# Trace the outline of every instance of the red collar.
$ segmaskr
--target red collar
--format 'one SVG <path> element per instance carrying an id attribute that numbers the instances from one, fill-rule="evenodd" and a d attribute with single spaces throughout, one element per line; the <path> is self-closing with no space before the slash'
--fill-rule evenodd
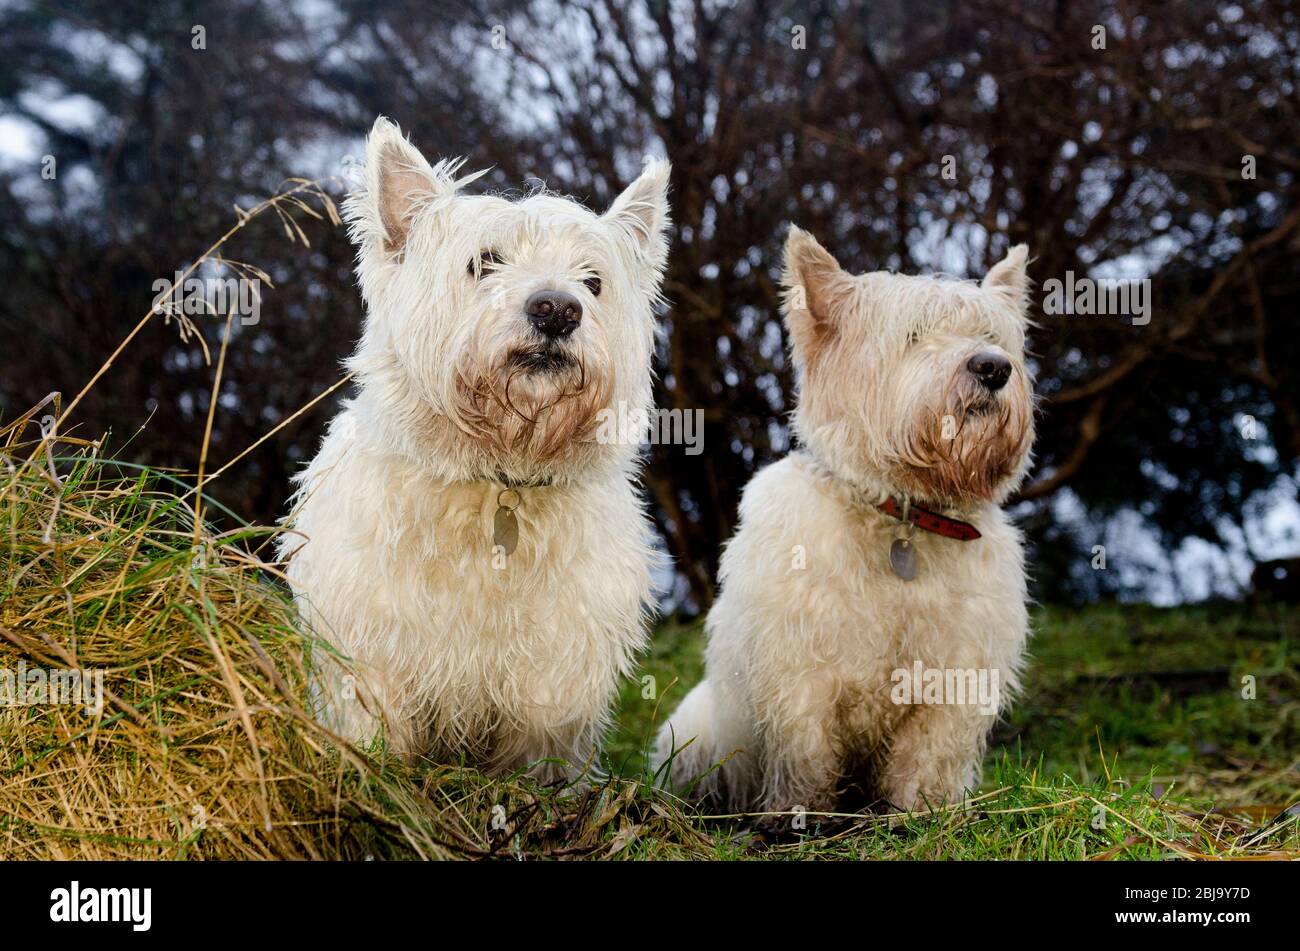
<path id="1" fill-rule="evenodd" d="M 946 516 L 918 506 L 913 503 L 908 507 L 908 521 L 925 531 L 960 541 L 968 541 L 980 538 L 982 534 L 970 523 Z M 882 512 L 896 519 L 902 520 L 903 507 L 892 495 L 876 506 Z"/>

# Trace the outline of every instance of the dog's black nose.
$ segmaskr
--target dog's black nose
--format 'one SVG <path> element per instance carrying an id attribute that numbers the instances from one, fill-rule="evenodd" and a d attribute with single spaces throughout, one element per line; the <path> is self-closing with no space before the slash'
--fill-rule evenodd
<path id="1" fill-rule="evenodd" d="M 551 339 L 565 337 L 572 333 L 580 323 L 582 315 L 582 304 L 572 295 L 562 291 L 546 290 L 534 293 L 526 302 L 525 312 L 531 325 L 539 332 Z"/>
<path id="2" fill-rule="evenodd" d="M 1007 382 L 1012 371 L 1011 361 L 1006 357 L 1000 354 L 992 352 L 981 352 L 970 358 L 966 367 L 980 382 L 988 390 L 995 392 L 1001 389 Z"/>

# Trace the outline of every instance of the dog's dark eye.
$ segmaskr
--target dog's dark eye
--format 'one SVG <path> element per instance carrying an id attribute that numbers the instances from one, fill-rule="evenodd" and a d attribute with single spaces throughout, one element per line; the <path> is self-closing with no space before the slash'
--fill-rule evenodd
<path id="1" fill-rule="evenodd" d="M 586 278 L 583 282 L 593 295 L 598 297 L 601 293 L 602 285 L 601 279 L 597 276 Z"/>
<path id="2" fill-rule="evenodd" d="M 467 269 L 470 276 L 478 274 L 484 275 L 496 269 L 503 263 L 497 252 L 488 248 L 479 254 L 478 258 L 470 260 Z"/>

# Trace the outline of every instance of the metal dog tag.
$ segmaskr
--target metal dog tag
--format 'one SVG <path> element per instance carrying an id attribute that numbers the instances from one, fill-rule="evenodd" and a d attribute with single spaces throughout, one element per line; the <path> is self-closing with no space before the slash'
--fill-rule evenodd
<path id="1" fill-rule="evenodd" d="M 512 508 L 499 507 L 495 512 L 493 537 L 495 545 L 500 547 L 506 555 L 512 554 L 517 547 L 519 531 L 517 518 Z"/>
<path id="2" fill-rule="evenodd" d="M 518 521 L 514 511 L 520 503 L 521 499 L 518 492 L 512 489 L 506 489 L 498 494 L 498 507 L 494 515 L 493 534 L 494 546 L 499 546 L 506 556 L 513 554 L 517 547 L 519 535 Z M 505 504 L 507 496 L 513 496 L 513 504 Z"/>
<path id="3" fill-rule="evenodd" d="M 917 574 L 917 565 L 915 549 L 907 538 L 896 538 L 891 545 L 889 555 L 890 566 L 895 575 L 906 582 L 914 580 Z"/>

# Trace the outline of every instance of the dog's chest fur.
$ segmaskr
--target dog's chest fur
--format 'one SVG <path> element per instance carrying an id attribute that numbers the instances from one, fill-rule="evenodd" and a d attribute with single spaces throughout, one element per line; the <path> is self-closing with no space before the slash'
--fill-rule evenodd
<path id="1" fill-rule="evenodd" d="M 333 645 L 365 666 L 381 672 L 390 692 L 386 705 L 395 718 L 416 720 L 434 745 L 464 746 L 502 722 L 604 718 L 603 707 L 644 639 L 644 615 L 651 588 L 648 526 L 632 485 L 618 470 L 579 485 L 555 485 L 520 489 L 518 547 L 509 555 L 494 549 L 493 522 L 502 489 L 491 483 L 444 483 L 423 466 L 368 446 L 347 412 L 334 423 L 322 449 L 302 478 L 303 503 L 294 527 L 311 541 L 296 552 L 288 571 L 303 608 Z"/>

